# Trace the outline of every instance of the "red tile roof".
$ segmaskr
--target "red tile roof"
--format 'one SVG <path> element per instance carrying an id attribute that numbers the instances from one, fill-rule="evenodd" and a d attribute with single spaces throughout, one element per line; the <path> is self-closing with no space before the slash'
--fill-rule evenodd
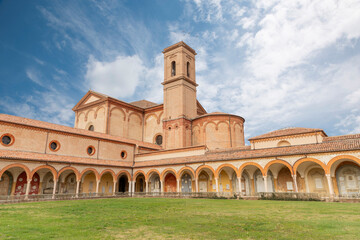
<path id="1" fill-rule="evenodd" d="M 20 160 L 39 161 L 56 162 L 65 163 L 73 163 L 91 165 L 97 165 L 124 167 L 132 167 L 132 162 L 127 161 L 111 160 L 93 159 L 89 158 L 85 158 L 70 156 L 65 156 L 52 154 L 48 154 L 31 152 L 18 151 L 6 150 L 0 150 L 0 159 L 17 159 L 15 160 L 22 159 Z"/>
<path id="2" fill-rule="evenodd" d="M 141 146 L 147 148 L 160 150 L 162 148 L 155 144 L 134 140 L 102 133 L 90 131 L 87 130 L 74 128 L 46 122 L 20 117 L 9 115 L 4 114 L 0 114 L 0 122 L 5 122 L 20 125 L 27 126 L 49 130 L 56 131 L 73 134 L 96 138 L 109 140 L 124 143 Z"/>
<path id="3" fill-rule="evenodd" d="M 325 132 L 321 129 L 307 128 L 294 127 L 292 128 L 286 128 L 277 130 L 264 134 L 254 137 L 250 138 L 249 141 L 260 139 L 272 138 L 276 137 L 293 135 L 304 134 L 309 133 L 320 132 L 327 136 Z"/>
<path id="4" fill-rule="evenodd" d="M 142 109 L 150 108 L 155 106 L 162 105 L 160 104 L 155 103 L 145 100 L 139 100 L 141 101 L 130 102 L 129 104 L 133 105 L 137 107 L 144 108 Z"/>
<path id="5" fill-rule="evenodd" d="M 225 161 L 234 160 L 249 159 L 271 157 L 277 157 L 295 155 L 301 155 L 321 153 L 345 151 L 360 150 L 360 136 L 355 138 L 341 140 L 330 142 L 326 142 L 315 144 L 299 145 L 293 146 L 279 147 L 263 149 L 259 149 L 251 150 L 252 149 L 236 150 L 210 151 L 204 155 L 199 156 L 187 157 L 182 157 L 170 159 L 166 159 L 151 161 L 135 162 L 134 167 L 141 167 L 161 165 L 181 164 L 190 163 L 201 163 L 215 161 Z"/>

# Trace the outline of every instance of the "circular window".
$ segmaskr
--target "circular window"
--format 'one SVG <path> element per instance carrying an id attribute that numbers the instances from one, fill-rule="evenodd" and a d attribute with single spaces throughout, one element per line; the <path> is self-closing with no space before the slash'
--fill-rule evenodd
<path id="1" fill-rule="evenodd" d="M 90 125 L 88 128 L 89 131 L 94 131 L 94 125 Z"/>
<path id="2" fill-rule="evenodd" d="M 58 151 L 60 147 L 60 143 L 59 142 L 54 140 L 55 141 L 51 141 L 49 145 L 50 150 L 54 151 Z"/>
<path id="3" fill-rule="evenodd" d="M 127 155 L 126 151 L 122 151 L 120 155 L 122 156 L 120 157 L 124 159 L 128 156 Z"/>
<path id="4" fill-rule="evenodd" d="M 162 135 L 157 135 L 155 139 L 156 144 L 158 145 L 162 145 L 163 139 Z"/>
<path id="5" fill-rule="evenodd" d="M 89 154 L 91 156 L 95 154 L 95 148 L 93 146 L 89 146 L 87 149 L 88 156 Z"/>
<path id="6" fill-rule="evenodd" d="M 9 146 L 13 145 L 14 141 L 14 139 L 13 135 L 12 135 L 8 133 L 7 134 L 3 134 L 1 137 L 1 144 L 5 146 Z"/>

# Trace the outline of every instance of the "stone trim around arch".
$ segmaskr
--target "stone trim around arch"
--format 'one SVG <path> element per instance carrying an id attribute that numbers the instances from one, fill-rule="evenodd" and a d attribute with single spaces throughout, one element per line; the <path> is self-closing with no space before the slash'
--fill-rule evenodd
<path id="1" fill-rule="evenodd" d="M 178 179 L 181 179 L 181 177 L 184 173 L 185 172 L 188 170 L 192 175 L 193 180 L 194 180 L 196 176 L 195 173 L 195 171 L 191 168 L 186 166 L 182 168 L 178 171 L 177 176 Z"/>
<path id="2" fill-rule="evenodd" d="M 327 168 L 330 174 L 331 170 L 331 168 L 334 163 L 340 160 L 345 159 L 352 160 L 356 162 L 359 166 L 360 168 L 360 159 L 354 156 L 348 155 L 341 155 L 337 156 L 331 159 L 327 164 Z"/>
<path id="3" fill-rule="evenodd" d="M 272 164 L 276 164 L 277 163 L 285 165 L 290 171 L 291 175 L 295 175 L 293 173 L 293 169 L 291 165 L 287 162 L 284 160 L 276 159 L 278 160 L 273 160 L 267 163 L 265 167 L 264 168 L 264 172 L 266 175 L 267 177 L 267 173 L 269 169 L 269 168 Z"/>
<path id="4" fill-rule="evenodd" d="M 65 167 L 61 169 L 58 173 L 56 181 L 57 180 L 58 182 L 59 178 L 64 171 L 68 170 L 72 170 L 76 176 L 76 180 L 79 181 L 81 180 L 81 175 L 80 173 L 76 168 L 72 167 L 68 166 L 70 167 Z"/>
<path id="5" fill-rule="evenodd" d="M 80 180 L 86 172 L 91 171 L 93 172 L 95 176 L 97 181 L 100 181 L 100 176 L 96 169 L 92 168 L 88 168 L 84 169 L 81 173 Z"/>
<path id="6" fill-rule="evenodd" d="M 297 169 L 301 163 L 308 162 L 313 162 L 321 166 L 325 172 L 325 174 L 329 174 L 328 168 L 327 167 L 324 163 L 317 159 L 313 158 L 303 158 L 298 160 L 294 163 L 293 167 L 293 171 L 296 175 Z"/>
<path id="7" fill-rule="evenodd" d="M 168 172 L 172 172 L 172 173 L 177 179 L 177 174 L 175 170 L 172 168 L 165 168 L 167 169 L 163 170 L 160 176 L 161 181 L 164 181 L 165 180 L 165 176 L 166 176 Z"/>
<path id="8" fill-rule="evenodd" d="M 146 175 L 146 179 L 149 180 L 154 173 L 156 173 L 160 176 L 158 177 L 161 177 L 161 173 L 157 170 L 156 169 L 152 169 L 148 171 Z"/>
<path id="9" fill-rule="evenodd" d="M 36 167 L 30 174 L 30 176 L 31 180 L 33 176 L 38 170 L 42 169 L 46 169 L 50 170 L 53 175 L 54 180 L 55 179 L 58 179 L 58 174 L 55 168 L 49 165 L 43 165 Z"/>
<path id="10" fill-rule="evenodd" d="M 143 174 L 145 179 L 145 181 L 147 181 L 147 177 L 144 171 L 140 170 L 137 170 L 133 175 L 133 181 L 136 181 L 136 177 L 137 178 L 139 174 Z"/>
<path id="11" fill-rule="evenodd" d="M 116 179 L 116 175 L 114 171 L 110 169 L 106 169 L 102 171 L 99 175 L 100 178 L 99 178 L 101 181 L 102 176 L 107 173 L 110 173 L 112 176 L 113 177 L 113 181 L 116 181 L 117 177 Z"/>
<path id="12" fill-rule="evenodd" d="M 207 169 L 209 169 L 213 174 L 215 178 L 215 171 L 211 166 L 207 165 L 202 165 L 198 167 L 195 172 L 196 176 L 196 178 L 197 180 L 202 170 L 206 168 Z"/>
<path id="13" fill-rule="evenodd" d="M 27 176 L 27 180 L 31 180 L 33 178 L 30 178 L 31 172 L 29 168 L 25 165 L 24 164 L 14 163 L 15 164 L 11 164 L 1 169 L 0 174 L 0 178 L 2 177 L 3 173 L 7 170 L 11 168 L 16 167 L 22 168 L 25 172 Z"/>
<path id="14" fill-rule="evenodd" d="M 127 176 L 129 182 L 132 181 L 132 178 L 129 172 L 125 170 L 123 170 L 119 171 L 116 175 L 116 180 L 118 181 L 120 177 L 124 174 Z"/>
<path id="15" fill-rule="evenodd" d="M 255 162 L 247 162 L 243 164 L 239 167 L 239 175 L 241 176 L 245 167 L 248 166 L 254 166 L 258 168 L 261 172 L 263 176 L 266 176 L 265 173 L 264 169 L 257 163 Z"/>
<path id="16" fill-rule="evenodd" d="M 235 172 L 237 177 L 239 176 L 239 172 L 237 168 L 231 164 L 223 164 L 221 165 L 216 169 L 215 174 L 215 178 L 218 178 L 219 176 L 219 174 L 224 167 L 228 167 L 232 168 Z"/>

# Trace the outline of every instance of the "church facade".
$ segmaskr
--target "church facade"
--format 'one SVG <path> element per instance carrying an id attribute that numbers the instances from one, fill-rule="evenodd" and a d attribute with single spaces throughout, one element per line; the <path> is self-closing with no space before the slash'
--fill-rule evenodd
<path id="1" fill-rule="evenodd" d="M 247 196 L 255 196 L 261 192 L 315 193 L 324 197 L 352 197 L 360 196 L 360 134 L 336 136 L 328 136 L 322 129 L 304 128 L 287 128 L 274 131 L 250 138 L 250 145 L 245 145 L 244 134 L 245 119 L 240 116 L 220 112 L 208 113 L 197 99 L 196 93 L 197 89 L 195 65 L 196 52 L 183 41 L 164 49 L 164 79 L 162 83 L 164 91 L 164 104 L 158 104 L 144 100 L 128 103 L 90 90 L 73 109 L 75 113 L 74 128 L 15 116 L 0 114 L 0 197 L 46 195 L 54 197 L 58 194 L 72 194 L 76 196 L 90 193 L 106 195 L 128 192 L 134 193 L 195 192 L 209 192 Z"/>

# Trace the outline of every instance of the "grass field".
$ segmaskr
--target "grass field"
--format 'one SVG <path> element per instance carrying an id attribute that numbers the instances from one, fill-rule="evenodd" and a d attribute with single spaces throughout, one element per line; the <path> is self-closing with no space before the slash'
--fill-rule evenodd
<path id="1" fill-rule="evenodd" d="M 123 199 L 107 199 L 26 203 L 18 204 L 0 205 L 0 239 L 360 239 L 360 205 L 355 203 L 335 203 L 313 202 L 223 200 L 211 199 L 166 199 L 144 198 L 125 198 Z"/>

